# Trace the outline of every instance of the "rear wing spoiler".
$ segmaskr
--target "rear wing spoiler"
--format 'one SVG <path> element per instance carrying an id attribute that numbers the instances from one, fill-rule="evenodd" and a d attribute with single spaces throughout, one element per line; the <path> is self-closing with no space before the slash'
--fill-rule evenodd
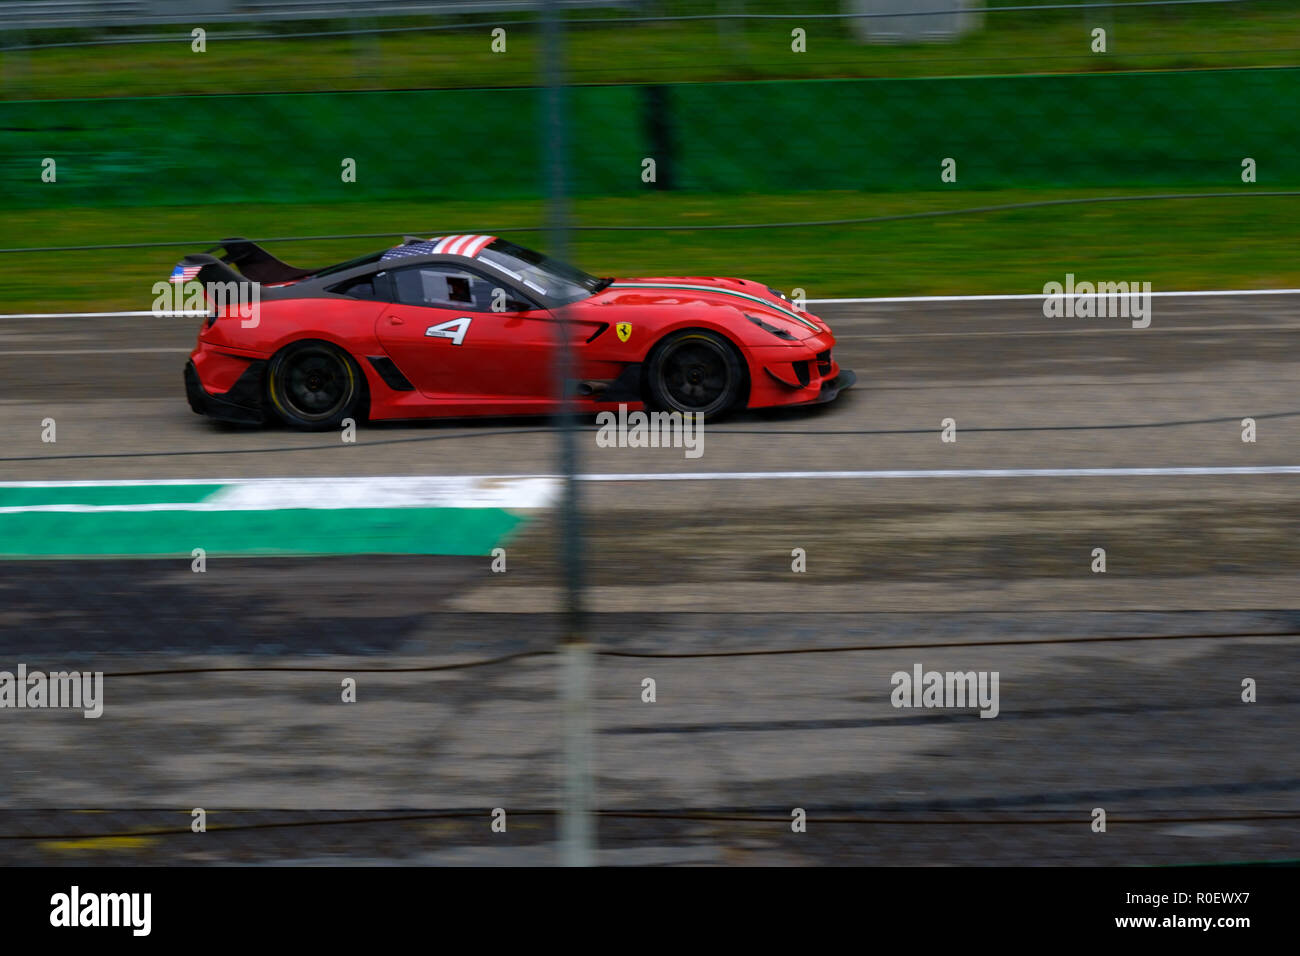
<path id="1" fill-rule="evenodd" d="M 206 252 L 211 253 L 216 249 L 224 248 L 226 254 L 221 257 L 221 261 L 237 267 L 246 278 L 262 283 L 276 283 L 291 282 L 312 275 L 311 271 L 290 266 L 277 258 L 255 243 L 244 238 L 229 238 Z"/>
<path id="2" fill-rule="evenodd" d="M 280 260 L 252 241 L 241 238 L 228 238 L 201 253 L 184 256 L 173 276 L 179 273 L 186 278 L 192 277 L 201 283 L 216 282 L 253 282 L 271 284 L 292 282 L 311 275 L 311 271 L 293 267 Z M 218 257 L 212 253 L 219 251 L 224 253 Z"/>

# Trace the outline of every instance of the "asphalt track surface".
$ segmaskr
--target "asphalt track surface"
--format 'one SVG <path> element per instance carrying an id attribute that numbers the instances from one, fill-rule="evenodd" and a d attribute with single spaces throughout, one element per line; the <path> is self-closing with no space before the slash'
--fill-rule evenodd
<path id="1" fill-rule="evenodd" d="M 599 650 L 594 689 L 602 863 L 1182 863 L 1300 858 L 1300 770 L 1294 728 L 1300 713 L 1300 511 L 1293 474 L 1155 475 L 1138 476 L 729 479 L 584 482 L 590 635 Z M 550 863 L 559 800 L 558 611 L 554 518 L 543 513 L 508 544 L 508 573 L 491 574 L 488 558 L 382 556 L 214 561 L 203 576 L 177 560 L 5 562 L 0 580 L 0 666 L 99 668 L 109 673 L 105 718 L 28 711 L 0 749 L 0 857 L 13 862 L 396 861 L 444 863 Z M 1119 319 L 1045 319 L 1037 302 L 826 304 L 841 361 L 860 383 L 824 409 L 747 414 L 706 428 L 703 457 L 690 461 L 677 449 L 598 449 L 592 432 L 580 436 L 584 472 L 635 473 L 1300 466 L 1300 295 L 1156 300 L 1150 329 Z M 0 442 L 3 480 L 548 473 L 555 470 L 555 438 L 524 420 L 363 425 L 354 446 L 324 436 L 213 425 L 188 411 L 179 374 L 196 331 L 195 319 L 0 319 Z M 891 673 L 927 669 L 999 671 L 1000 714 L 891 707 Z M 156 670 L 300 667 L 316 669 L 112 676 Z M 341 677 L 357 677 L 358 704 L 338 703 Z M 209 810 L 209 834 L 189 833 L 191 807 Z M 507 809 L 507 833 L 490 832 L 491 808 Z M 808 832 L 791 833 L 792 808 L 808 810 Z M 942 419 L 956 419 L 957 443 L 940 442 Z M 1241 702 L 1242 679 L 1258 681 L 1258 702 Z M 41 443 L 44 418 L 57 420 L 58 443 Z M 1095 806 L 1109 813 L 1107 833 L 1089 828 Z M 791 549 L 806 549 L 807 572 L 791 572 Z M 657 703 L 641 702 L 643 678 L 657 680 Z M 461 669 L 381 673 L 508 658 Z M 1244 417 L 1257 420 L 1257 442 L 1241 442 Z M 1107 550 L 1106 574 L 1089 570 L 1096 547 Z"/>

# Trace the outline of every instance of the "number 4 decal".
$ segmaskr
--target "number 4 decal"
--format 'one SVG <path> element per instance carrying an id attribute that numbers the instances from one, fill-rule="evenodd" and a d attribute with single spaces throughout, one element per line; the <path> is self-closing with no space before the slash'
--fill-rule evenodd
<path id="1" fill-rule="evenodd" d="M 454 345 L 461 345 L 468 331 L 472 321 L 471 317 L 462 317 L 427 328 L 425 335 L 429 337 L 438 337 L 451 339 Z"/>

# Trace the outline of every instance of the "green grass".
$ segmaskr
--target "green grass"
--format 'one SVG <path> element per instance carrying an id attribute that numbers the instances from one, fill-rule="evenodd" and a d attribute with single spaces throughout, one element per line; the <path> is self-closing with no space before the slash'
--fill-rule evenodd
<path id="1" fill-rule="evenodd" d="M 1151 281 L 1155 290 L 1300 287 L 1300 260 L 1294 255 L 1300 224 L 1300 198 L 1233 198 L 1067 206 L 850 226 L 708 231 L 690 228 L 704 224 L 839 219 L 1100 195 L 1102 191 L 1035 191 L 891 193 L 822 192 L 730 197 L 663 194 L 629 198 L 596 198 L 575 202 L 574 221 L 580 224 L 668 224 L 679 228 L 664 232 L 577 232 L 567 257 L 597 275 L 732 275 L 761 280 L 781 289 L 804 288 L 809 297 L 1034 292 L 1070 271 L 1083 278 Z M 428 204 L 241 205 L 157 208 L 31 210 L 11 212 L 0 223 L 0 247 L 195 239 L 193 247 L 0 256 L 0 312 L 142 309 L 150 307 L 152 283 L 165 278 L 182 255 L 200 249 L 202 241 L 232 234 L 254 237 L 409 231 L 418 234 L 537 226 L 546 216 L 541 202 L 458 202 Z M 332 263 L 386 245 L 384 240 L 276 243 L 270 248 L 287 262 L 309 266 Z M 518 242 L 551 251 L 544 234 L 510 234 Z M 1141 191 L 1109 191 L 1105 194 L 1140 195 Z"/>
<path id="2" fill-rule="evenodd" d="M 1265 0 L 1245 6 L 1192 8 L 986 13 L 983 28 L 954 43 L 887 45 L 857 43 L 846 20 L 705 21 L 593 26 L 570 29 L 566 44 L 570 79 L 574 83 L 629 83 L 764 78 L 941 76 L 1295 65 L 1300 59 L 1300 14 L 1291 5 Z M 481 19 L 464 31 L 423 32 L 354 37 L 285 38 L 272 33 L 254 40 L 223 40 L 214 26 L 205 53 L 193 53 L 189 42 L 146 43 L 105 47 L 73 47 L 6 53 L 0 91 L 8 99 L 236 92 L 518 86 L 539 83 L 539 35 L 530 27 L 508 27 L 506 53 L 491 52 L 491 23 L 521 18 L 513 14 Z M 347 29 L 350 23 L 280 24 L 276 32 Z M 799 7 L 806 14 L 838 12 L 838 0 L 814 0 Z M 789 4 L 753 0 L 737 10 L 789 12 Z M 1091 29 L 1108 30 L 1108 53 L 1091 53 Z M 791 51 L 791 29 L 807 30 L 807 53 Z M 31 34 L 29 44 L 78 39 L 83 35 Z M 411 21 L 359 21 L 361 27 L 390 27 Z M 173 35 L 188 40 L 189 30 L 175 26 Z"/>

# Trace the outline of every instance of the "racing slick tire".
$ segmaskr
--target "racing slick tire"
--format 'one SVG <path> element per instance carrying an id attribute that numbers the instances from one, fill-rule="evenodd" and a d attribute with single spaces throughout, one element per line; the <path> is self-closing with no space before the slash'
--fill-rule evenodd
<path id="1" fill-rule="evenodd" d="M 734 346 L 723 336 L 710 330 L 682 330 L 668 336 L 656 345 L 646 364 L 646 390 L 650 405 L 657 409 L 686 413 L 695 412 L 714 419 L 723 415 L 740 401 L 745 387 L 745 367 Z"/>
<path id="2" fill-rule="evenodd" d="M 346 352 L 330 343 L 312 340 L 292 343 L 276 353 L 267 366 L 267 393 L 274 412 L 286 425 L 305 430 L 325 430 L 337 428 L 348 417 L 354 417 L 364 391 L 363 375 L 357 364 Z"/>

